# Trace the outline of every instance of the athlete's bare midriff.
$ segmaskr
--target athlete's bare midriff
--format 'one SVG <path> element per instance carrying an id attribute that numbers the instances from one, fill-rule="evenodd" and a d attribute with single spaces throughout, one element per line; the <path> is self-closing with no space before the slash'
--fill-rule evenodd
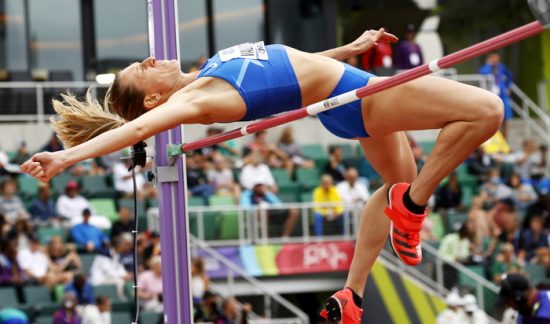
<path id="1" fill-rule="evenodd" d="M 241 120 L 246 113 L 246 104 L 237 90 L 229 83 L 223 79 L 212 77 L 201 77 L 191 83 L 181 90 L 173 94 L 169 101 L 181 101 L 182 105 L 193 103 L 200 106 L 204 112 L 202 124 L 209 124 L 217 122 L 231 122 Z M 300 87 L 302 99 L 302 107 L 326 99 L 338 83 L 344 71 L 344 66 L 339 62 L 330 58 L 320 55 L 303 52 L 289 47 L 285 47 L 291 64 Z"/>

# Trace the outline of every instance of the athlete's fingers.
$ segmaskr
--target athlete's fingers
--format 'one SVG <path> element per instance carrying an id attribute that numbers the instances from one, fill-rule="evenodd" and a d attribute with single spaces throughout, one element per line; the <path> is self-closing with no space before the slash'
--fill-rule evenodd
<path id="1" fill-rule="evenodd" d="M 26 171 L 27 173 L 32 175 L 34 171 L 41 168 L 41 167 L 40 163 L 36 162 L 33 162 L 27 166 L 27 170 Z"/>
<path id="2" fill-rule="evenodd" d="M 400 39 L 394 35 L 390 33 L 384 32 L 384 33 L 380 40 L 385 42 L 388 43 L 394 43 L 398 41 Z"/>
<path id="3" fill-rule="evenodd" d="M 34 177 L 37 178 L 39 178 L 44 172 L 44 170 L 41 166 L 37 166 L 39 167 L 34 168 L 29 174 Z"/>

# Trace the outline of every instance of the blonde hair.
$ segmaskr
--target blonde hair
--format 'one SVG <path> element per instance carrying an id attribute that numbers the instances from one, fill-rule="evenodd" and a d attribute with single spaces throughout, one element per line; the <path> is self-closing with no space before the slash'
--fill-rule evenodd
<path id="1" fill-rule="evenodd" d="M 123 125 L 125 121 L 129 121 L 138 117 L 145 112 L 143 105 L 143 101 L 145 94 L 141 91 L 131 86 L 122 87 L 117 75 L 107 92 L 102 106 L 97 100 L 92 98 L 90 90 L 87 91 L 85 100 L 82 101 L 78 99 L 71 93 L 61 94 L 62 100 L 52 100 L 53 106 L 58 115 L 50 119 L 52 126 L 58 137 L 62 142 L 65 147 L 72 147 L 87 141 L 105 132 L 119 127 Z"/>

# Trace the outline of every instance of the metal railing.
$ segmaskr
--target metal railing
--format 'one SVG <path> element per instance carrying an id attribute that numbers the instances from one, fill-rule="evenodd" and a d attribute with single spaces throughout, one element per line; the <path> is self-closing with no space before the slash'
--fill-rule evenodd
<path id="1" fill-rule="evenodd" d="M 249 322 L 254 324 L 267 323 L 273 323 L 304 324 L 309 323 L 309 317 L 290 302 L 255 278 L 251 276 L 244 270 L 215 250 L 210 247 L 207 243 L 194 237 L 190 237 L 192 254 L 198 255 L 198 250 L 200 250 L 216 260 L 227 268 L 228 274 L 226 279 L 227 289 L 217 287 L 215 282 L 211 283 L 212 289 L 226 297 L 231 297 L 236 277 L 238 277 L 240 281 L 244 281 L 250 284 L 249 295 L 263 295 L 263 305 L 254 305 L 252 317 Z M 257 314 L 261 310 L 261 317 Z"/>
<path id="2" fill-rule="evenodd" d="M 547 80 L 542 80 L 538 82 L 537 87 L 537 93 L 539 106 L 545 111 L 550 114 L 550 105 L 548 101 L 549 96 L 548 87 L 550 83 L 550 79 L 545 79 Z"/>

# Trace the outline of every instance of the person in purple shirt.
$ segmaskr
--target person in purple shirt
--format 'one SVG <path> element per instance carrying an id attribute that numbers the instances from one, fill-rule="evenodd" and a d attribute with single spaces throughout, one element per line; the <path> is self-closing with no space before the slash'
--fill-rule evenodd
<path id="1" fill-rule="evenodd" d="M 62 308 L 55 312 L 53 316 L 52 324 L 82 324 L 81 319 L 76 311 L 77 301 L 76 295 L 71 292 L 66 292 L 63 297 L 63 304 Z"/>
<path id="2" fill-rule="evenodd" d="M 407 24 L 406 29 L 405 38 L 396 44 L 395 53 L 395 63 L 394 65 L 397 70 L 407 70 L 422 65 L 424 61 L 421 47 L 414 41 L 416 34 L 416 28 L 414 24 Z"/>
<path id="3" fill-rule="evenodd" d="M 510 307 L 516 310 L 520 314 L 517 318 L 517 324 L 546 324 L 550 323 L 550 290 L 539 290 L 532 286 L 527 278 L 519 274 L 508 274 L 501 282 L 501 286 L 499 294 L 501 299 L 505 302 L 506 306 Z"/>
<path id="4" fill-rule="evenodd" d="M 23 302 L 23 297 L 22 288 L 25 283 L 25 275 L 17 260 L 17 240 L 13 239 L 2 242 L 0 249 L 0 286 L 14 287 L 18 296 L 19 302 Z"/>

